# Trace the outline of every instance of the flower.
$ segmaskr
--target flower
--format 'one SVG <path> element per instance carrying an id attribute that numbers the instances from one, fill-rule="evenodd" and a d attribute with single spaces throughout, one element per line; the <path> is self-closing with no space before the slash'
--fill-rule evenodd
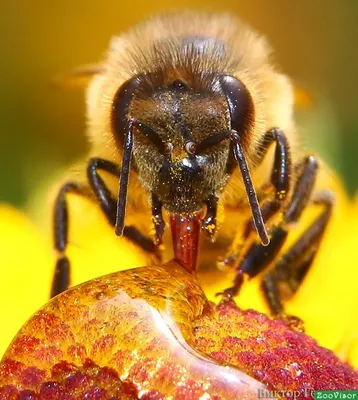
<path id="1" fill-rule="evenodd" d="M 154 310 L 163 310 L 158 304 L 165 299 L 172 298 L 175 317 L 165 308 L 160 317 L 141 325 L 141 329 L 127 337 L 128 341 L 138 339 L 142 330 L 150 334 L 152 327 L 164 319 L 166 327 L 180 327 L 175 333 L 176 339 L 182 335 L 192 348 L 210 356 L 222 363 L 239 366 L 245 373 L 274 388 L 294 388 L 293 377 L 302 375 L 308 388 L 312 381 L 319 382 L 318 376 L 324 376 L 324 388 L 333 388 L 343 376 L 345 384 L 358 385 L 356 375 L 327 350 L 321 348 L 309 337 L 291 329 L 281 321 L 274 321 L 255 311 L 241 311 L 248 308 L 267 312 L 258 288 L 258 279 L 245 285 L 237 300 L 241 310 L 232 304 L 224 303 L 217 307 L 207 302 L 202 294 L 190 295 L 190 291 L 198 285 L 189 278 L 176 277 L 175 268 L 161 269 L 160 280 L 149 267 L 138 269 L 137 275 L 132 271 L 122 272 L 90 282 L 58 297 L 43 308 L 24 327 L 11 346 L 0 369 L 3 378 L 9 375 L 31 382 L 30 389 L 56 375 L 62 383 L 47 390 L 63 390 L 69 372 L 81 380 L 100 376 L 123 378 L 123 370 L 117 369 L 113 372 L 114 349 L 122 351 L 121 345 L 108 335 L 99 342 L 92 340 L 84 347 L 98 354 L 89 360 L 83 350 L 83 337 L 78 334 L 69 333 L 56 339 L 46 327 L 53 312 L 61 328 L 75 325 L 78 329 L 81 319 L 76 313 L 88 304 L 80 299 L 100 286 L 95 295 L 101 305 L 102 299 L 118 299 L 108 294 L 108 282 L 116 278 L 116 285 L 128 293 L 136 279 L 146 278 L 151 284 L 143 284 L 141 288 L 151 288 L 138 297 L 152 296 L 155 305 Z M 317 339 L 319 344 L 331 349 L 339 356 L 353 365 L 358 366 L 357 323 L 355 317 L 358 304 L 356 270 L 354 266 L 354 245 L 357 241 L 358 201 L 350 204 L 338 182 L 334 182 L 337 199 L 337 206 L 317 259 L 298 293 L 287 304 L 288 312 L 303 319 L 308 334 Z M 0 335 L 1 353 L 23 323 L 35 310 L 47 301 L 51 281 L 53 258 L 49 244 L 34 227 L 26 216 L 7 206 L 0 208 L 0 225 L 3 264 L 2 279 L 0 283 L 1 319 L 7 322 Z M 70 234 L 76 239 L 69 247 L 68 256 L 74 261 L 73 280 L 74 284 L 123 268 L 128 269 L 145 264 L 145 256 L 133 245 L 124 239 L 118 240 L 97 208 L 87 201 L 74 196 L 71 202 L 71 214 L 74 218 Z M 215 293 L 230 285 L 229 277 L 221 270 L 214 275 L 202 273 L 201 281 L 208 299 L 215 300 Z M 127 371 L 137 383 L 143 379 L 142 374 L 154 368 L 158 348 L 146 348 L 137 369 Z M 99 316 L 107 310 L 94 311 L 95 326 L 86 325 L 85 332 L 93 339 L 89 330 L 105 333 L 108 327 Z M 178 289 L 166 294 L 171 282 L 190 287 L 183 307 L 178 306 Z M 46 343 L 58 343 L 62 352 L 66 348 L 65 363 L 55 364 L 59 359 L 58 349 L 51 347 L 53 354 Z M 39 363 L 36 370 L 25 369 L 30 353 Z M 133 309 L 128 315 L 117 317 L 117 326 L 130 323 Z M 188 380 L 183 388 L 191 393 L 203 391 L 203 387 L 191 387 Z M 169 373 L 177 370 L 179 364 L 175 363 L 162 371 L 166 380 Z M 249 388 L 260 389 L 258 381 L 250 381 Z M 128 362 L 129 354 L 121 353 L 120 362 Z M 196 310 L 197 314 L 189 322 L 185 318 Z M 133 394 L 134 387 L 130 386 L 117 390 L 127 390 Z M 77 308 L 67 307 L 74 299 Z M 81 359 L 80 370 L 73 362 Z M 131 276 L 126 287 L 122 279 Z M 175 275 L 165 279 L 168 270 Z M 173 318 L 174 324 L 167 320 L 167 315 Z M 139 344 L 131 350 L 139 352 Z M 112 369 L 106 371 L 101 363 Z M 215 377 L 221 371 L 214 370 Z M 56 314 L 62 306 L 61 315 Z M 131 293 L 128 298 L 135 299 Z M 246 374 L 243 379 L 250 379 Z"/>

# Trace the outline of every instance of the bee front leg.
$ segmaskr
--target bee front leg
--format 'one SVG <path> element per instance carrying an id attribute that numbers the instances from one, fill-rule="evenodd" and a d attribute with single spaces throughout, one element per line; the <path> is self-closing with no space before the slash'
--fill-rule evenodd
<path id="1" fill-rule="evenodd" d="M 114 227 L 116 218 L 116 201 L 97 171 L 101 170 L 119 177 L 119 166 L 107 160 L 96 158 L 92 158 L 89 163 L 87 169 L 87 174 L 90 187 L 86 185 L 76 182 L 68 182 L 61 188 L 55 202 L 54 215 L 54 246 L 59 255 L 56 264 L 50 296 L 53 297 L 68 288 L 70 283 L 70 263 L 68 257 L 64 254 L 68 243 L 68 202 L 66 199 L 68 193 L 73 193 L 93 200 L 96 197 L 105 216 L 110 224 Z M 133 226 L 124 226 L 123 236 L 134 242 L 144 250 L 150 253 L 155 253 L 157 248 L 153 241 L 141 233 Z"/>
<path id="2" fill-rule="evenodd" d="M 86 197 L 90 197 L 91 193 L 89 187 L 83 184 L 76 182 L 68 182 L 62 186 L 55 201 L 54 212 L 54 247 L 58 254 L 58 257 L 55 268 L 50 295 L 51 298 L 68 288 L 70 283 L 70 263 L 68 257 L 64 254 L 68 243 L 68 205 L 66 199 L 68 193 L 74 193 Z"/>
<path id="3" fill-rule="evenodd" d="M 260 243 L 255 242 L 251 245 L 240 263 L 236 269 L 237 273 L 232 287 L 228 288 L 223 292 L 224 300 L 237 295 L 244 280 L 244 275 L 253 278 L 263 271 L 272 263 L 279 253 L 288 235 L 290 224 L 297 222 L 301 216 L 311 197 L 312 192 L 317 173 L 317 160 L 312 156 L 308 156 L 301 165 L 301 171 L 299 175 L 291 198 L 283 212 L 283 219 L 278 225 L 273 228 L 271 236 L 271 240 L 268 246 L 264 246 Z M 277 296 L 271 291 L 272 296 L 277 300 Z"/>
<path id="4" fill-rule="evenodd" d="M 120 168 L 117 164 L 107 160 L 99 158 L 92 158 L 89 162 L 87 169 L 87 175 L 89 183 L 99 203 L 101 208 L 109 223 L 114 227 L 116 222 L 117 202 L 113 197 L 112 194 L 97 171 L 101 170 L 111 174 L 119 178 Z M 123 236 L 135 243 L 147 252 L 154 253 L 157 251 L 157 247 L 151 239 L 141 233 L 138 229 L 133 226 L 125 226 L 123 232 Z"/>

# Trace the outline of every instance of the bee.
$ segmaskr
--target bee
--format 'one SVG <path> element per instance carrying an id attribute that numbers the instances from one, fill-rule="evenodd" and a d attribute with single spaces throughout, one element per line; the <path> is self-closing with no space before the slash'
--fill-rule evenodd
<path id="1" fill-rule="evenodd" d="M 187 11 L 182 13 L 161 15 L 141 23 L 128 32 L 112 39 L 107 55 L 102 64 L 90 71 L 93 76 L 87 91 L 88 135 L 92 146 L 87 167 L 87 182 L 71 181 L 62 186 L 56 199 L 54 216 L 55 248 L 59 254 L 52 287 L 51 297 L 68 288 L 70 279 L 70 262 L 66 255 L 68 239 L 68 193 L 94 197 L 117 235 L 126 237 L 148 253 L 148 260 L 163 255 L 163 247 L 173 249 L 175 259 L 191 271 L 214 264 L 218 258 L 235 269 L 235 281 L 222 294 L 227 300 L 238 294 L 245 276 L 252 278 L 262 273 L 262 288 L 273 315 L 284 315 L 282 284 L 293 294 L 301 283 L 315 256 L 332 211 L 333 198 L 329 191 L 315 192 L 314 187 L 319 165 L 316 156 L 300 154 L 293 116 L 294 94 L 290 79 L 276 69 L 271 60 L 271 51 L 266 39 L 231 14 L 212 14 Z M 302 213 L 311 204 L 321 204 L 322 211 L 292 246 L 282 254 L 282 249 L 292 225 L 300 220 Z M 147 235 L 151 219 L 153 223 L 154 238 Z M 172 247 L 170 241 L 166 220 L 171 226 Z"/>

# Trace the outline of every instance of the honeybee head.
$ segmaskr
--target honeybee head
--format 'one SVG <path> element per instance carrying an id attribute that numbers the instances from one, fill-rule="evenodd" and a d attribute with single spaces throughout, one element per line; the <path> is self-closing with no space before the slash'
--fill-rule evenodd
<path id="1" fill-rule="evenodd" d="M 118 91 L 113 104 L 113 130 L 117 141 L 123 149 L 123 158 L 118 205 L 117 221 L 119 229 L 123 229 L 129 170 L 135 169 L 144 188 L 155 197 L 166 210 L 173 214 L 188 214 L 198 212 L 206 205 L 210 204 L 216 209 L 213 200 L 219 197 L 234 168 L 239 165 L 245 182 L 256 225 L 264 227 L 244 155 L 250 133 L 253 128 L 254 107 L 250 94 L 243 83 L 238 79 L 229 75 L 209 73 L 193 74 L 185 79 L 176 77 L 168 79 L 159 73 L 151 73 L 137 76 L 124 83 Z M 207 212 L 213 214 L 213 208 Z M 205 228 L 205 217 L 203 223 Z"/>

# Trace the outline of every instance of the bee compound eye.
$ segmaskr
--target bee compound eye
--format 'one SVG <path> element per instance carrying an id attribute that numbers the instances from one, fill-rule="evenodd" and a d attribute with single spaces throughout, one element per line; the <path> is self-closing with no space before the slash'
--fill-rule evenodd
<path id="1" fill-rule="evenodd" d="M 190 141 L 185 144 L 185 151 L 189 154 L 195 154 L 197 149 L 197 147 L 196 143 Z"/>
<path id="2" fill-rule="evenodd" d="M 166 142 L 164 146 L 165 152 L 169 154 L 173 152 L 174 147 L 172 143 L 170 142 Z"/>
<path id="3" fill-rule="evenodd" d="M 231 128 L 240 134 L 241 136 L 248 131 L 249 131 L 253 123 L 255 115 L 255 111 L 253 101 L 250 93 L 242 81 L 232 76 L 226 75 L 221 77 L 221 86 L 227 100 L 231 117 Z"/>

